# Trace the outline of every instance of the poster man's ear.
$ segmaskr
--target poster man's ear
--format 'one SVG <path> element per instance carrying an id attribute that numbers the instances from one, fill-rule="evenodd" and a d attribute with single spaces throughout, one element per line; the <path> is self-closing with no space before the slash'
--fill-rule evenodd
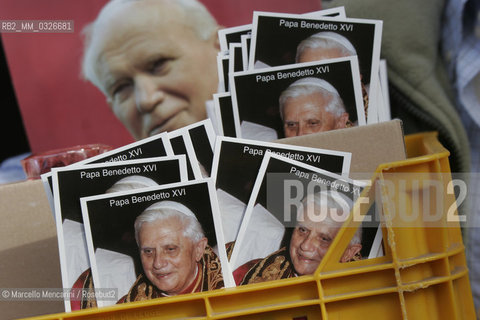
<path id="1" fill-rule="evenodd" d="M 220 51 L 220 41 L 218 36 L 218 32 L 219 30 L 224 28 L 223 26 L 219 26 L 216 30 L 212 35 L 213 38 L 211 39 L 213 42 L 213 44 L 218 51 Z"/>

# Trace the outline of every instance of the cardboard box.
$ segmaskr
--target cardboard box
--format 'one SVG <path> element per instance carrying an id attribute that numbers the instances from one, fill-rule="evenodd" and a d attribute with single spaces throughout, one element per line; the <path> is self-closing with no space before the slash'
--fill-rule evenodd
<path id="1" fill-rule="evenodd" d="M 32 180 L 0 186 L 0 214 L 2 223 L 0 229 L 0 289 L 29 288 L 62 288 L 55 222 L 41 180 Z M 9 319 L 64 311 L 64 305 L 62 301 L 10 301 L 1 297 L 0 301 L 1 319 Z"/>
<path id="2" fill-rule="evenodd" d="M 351 152 L 352 154 L 351 169 L 351 177 L 357 179 L 364 178 L 368 179 L 375 170 L 379 164 L 404 160 L 406 159 L 405 144 L 403 136 L 403 129 L 401 120 L 397 119 L 382 123 L 325 132 L 319 134 L 315 134 L 278 140 L 278 142 L 289 144 L 320 148 Z"/>
<path id="3" fill-rule="evenodd" d="M 0 288 L 51 288 L 62 288 L 61 279 L 56 230 L 52 213 L 41 180 L 34 180 L 0 186 L 0 214 L 2 222 L 0 229 L 0 258 L 2 262 L 0 266 Z M 406 159 L 402 124 L 400 120 L 393 120 L 388 122 L 361 127 L 357 127 L 299 137 L 283 139 L 277 142 L 352 152 L 351 172 L 363 178 L 372 174 L 379 164 L 388 162 L 399 161 Z M 2 318 L 8 319 L 63 312 L 63 301 L 37 301 L 33 300 L 14 302 L 0 298 L 0 313 Z"/>

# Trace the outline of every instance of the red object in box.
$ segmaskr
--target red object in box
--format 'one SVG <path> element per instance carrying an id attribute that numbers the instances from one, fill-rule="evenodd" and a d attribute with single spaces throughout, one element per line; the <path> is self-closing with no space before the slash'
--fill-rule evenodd
<path id="1" fill-rule="evenodd" d="M 101 144 L 89 144 L 85 145 L 79 145 L 72 147 L 60 149 L 57 149 L 29 156 L 21 161 L 22 166 L 26 174 L 28 179 L 36 179 L 40 178 L 40 175 L 48 172 L 55 167 L 63 167 L 105 152 L 113 149 L 110 146 Z"/>

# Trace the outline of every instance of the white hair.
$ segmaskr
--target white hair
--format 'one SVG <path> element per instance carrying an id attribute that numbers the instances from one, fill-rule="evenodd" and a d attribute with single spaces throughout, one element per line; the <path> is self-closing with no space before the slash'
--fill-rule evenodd
<path id="1" fill-rule="evenodd" d="M 284 106 L 288 98 L 295 98 L 300 96 L 309 95 L 317 92 L 321 94 L 326 98 L 330 100 L 327 106 L 325 106 L 325 110 L 331 113 L 337 118 L 347 111 L 346 110 L 344 103 L 336 89 L 327 81 L 319 78 L 310 77 L 306 78 L 303 78 L 296 81 L 289 85 L 289 87 L 282 92 L 279 98 L 279 110 L 282 121 L 284 118 Z"/>
<path id="2" fill-rule="evenodd" d="M 183 236 L 190 238 L 194 243 L 199 241 L 205 236 L 201 225 L 193 212 L 189 208 L 182 204 L 174 201 L 170 201 L 166 200 L 157 202 L 146 208 L 136 219 L 134 225 L 136 242 L 140 247 L 139 236 L 140 230 L 143 224 L 158 221 L 162 221 L 169 218 L 174 217 L 178 218 L 181 222 L 183 227 Z"/>
<path id="3" fill-rule="evenodd" d="M 298 219 L 303 219 L 305 213 L 308 209 L 310 205 L 313 205 L 313 210 L 323 207 L 324 208 L 341 210 L 343 214 L 344 213 L 349 214 L 353 207 L 353 201 L 344 194 L 333 190 L 322 190 L 322 191 L 313 193 L 308 195 L 302 200 L 303 210 L 300 210 L 297 214 Z M 360 226 L 355 233 L 353 237 L 350 242 L 350 245 L 361 244 L 362 238 L 362 227 Z M 342 222 L 335 221 L 330 214 L 327 214 L 322 222 L 332 226 L 337 226 Z"/>
<path id="4" fill-rule="evenodd" d="M 328 31 L 325 31 L 314 34 L 300 42 L 297 48 L 296 57 L 296 61 L 299 61 L 299 59 L 304 50 L 308 48 L 313 49 L 321 48 L 322 49 L 338 49 L 340 52 L 342 57 L 349 56 L 353 56 L 357 55 L 356 50 L 349 40 L 345 37 L 337 33 Z"/>
<path id="5" fill-rule="evenodd" d="M 159 185 L 152 179 L 147 177 L 136 175 L 127 176 L 119 180 L 112 185 L 105 193 L 110 193 L 135 189 L 155 186 Z"/>
<path id="6" fill-rule="evenodd" d="M 110 0 L 101 10 L 96 19 L 83 29 L 83 33 L 85 38 L 84 45 L 84 50 L 82 62 L 82 73 L 83 77 L 91 82 L 105 94 L 103 87 L 98 78 L 96 67 L 98 60 L 99 53 L 97 47 L 100 44 L 96 40 L 99 33 L 106 27 L 101 24 L 103 18 L 124 5 L 147 0 Z M 175 4 L 184 15 L 183 22 L 194 30 L 195 34 L 202 40 L 207 40 L 218 31 L 218 25 L 215 19 L 204 5 L 197 0 L 149 0 L 160 3 L 170 3 Z M 150 14 L 156 14 L 153 10 Z"/>

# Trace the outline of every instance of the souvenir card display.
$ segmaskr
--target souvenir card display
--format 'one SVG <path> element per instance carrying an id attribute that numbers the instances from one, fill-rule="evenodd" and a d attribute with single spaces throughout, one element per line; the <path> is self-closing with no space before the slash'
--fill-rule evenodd
<path id="1" fill-rule="evenodd" d="M 217 57 L 218 89 L 205 105 L 207 118 L 174 131 L 164 132 L 77 163 L 53 170 L 42 177 L 56 222 L 63 286 L 73 294 L 65 297 L 65 307 L 68 311 L 198 292 L 313 274 L 332 253 L 330 246 L 340 231 L 352 238 L 347 247 L 333 250 L 343 264 L 385 255 L 381 227 L 351 220 L 366 183 L 351 179 L 352 153 L 340 147 L 316 148 L 288 144 L 308 137 L 284 139 L 367 125 L 390 120 L 387 63 L 380 60 L 382 21 L 348 17 L 342 7 L 302 14 L 253 11 L 251 24 L 218 30 L 219 51 Z M 112 289 L 113 297 L 100 299 L 97 290 Z"/>

